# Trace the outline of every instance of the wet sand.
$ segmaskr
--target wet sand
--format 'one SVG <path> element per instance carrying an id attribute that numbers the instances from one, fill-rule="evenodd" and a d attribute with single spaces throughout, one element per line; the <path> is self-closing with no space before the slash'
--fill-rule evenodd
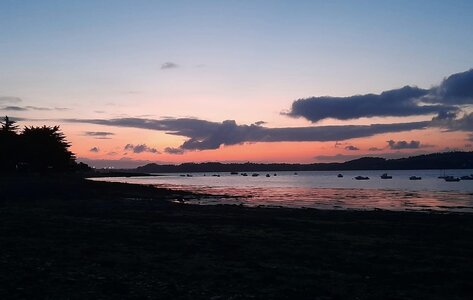
<path id="1" fill-rule="evenodd" d="M 259 208 L 228 205 L 199 206 L 166 201 L 180 199 L 199 199 L 197 195 L 144 186 L 88 181 L 76 178 L 62 177 L 46 179 L 0 176 L 0 298 L 9 299 L 237 299 L 469 299 L 473 293 L 473 213 L 462 213 L 320 210 L 313 209 Z"/>

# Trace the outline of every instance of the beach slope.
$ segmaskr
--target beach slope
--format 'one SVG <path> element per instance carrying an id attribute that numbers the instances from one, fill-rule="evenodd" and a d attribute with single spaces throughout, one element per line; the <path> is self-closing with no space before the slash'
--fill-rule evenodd
<path id="1" fill-rule="evenodd" d="M 200 206 L 174 203 L 166 200 L 194 197 L 187 193 L 133 185 L 90 181 L 69 177 L 42 179 L 35 177 L 3 177 L 0 186 L 0 299 L 277 299 L 469 299 L 473 292 L 473 214 L 429 213 L 375 211 L 326 211 L 309 209 L 251 208 L 236 206 Z"/>

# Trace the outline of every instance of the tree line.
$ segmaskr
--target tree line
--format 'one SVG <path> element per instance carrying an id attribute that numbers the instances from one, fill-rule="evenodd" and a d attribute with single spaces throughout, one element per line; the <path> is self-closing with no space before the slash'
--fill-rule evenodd
<path id="1" fill-rule="evenodd" d="M 407 170 L 430 169 L 473 169 L 473 152 L 464 152 L 457 151 L 449 152 L 428 154 L 396 159 L 388 159 L 377 157 L 365 157 L 340 163 L 319 163 L 305 164 L 273 163 L 222 163 L 216 162 L 194 163 L 185 163 L 178 165 L 160 165 L 152 163 L 136 168 L 135 172 L 146 173 L 201 172 L 261 172 L 284 171 L 332 171 L 355 170 Z"/>
<path id="2" fill-rule="evenodd" d="M 17 123 L 6 116 L 0 122 L 1 126 L 0 131 L 0 172 L 15 172 L 28 171 L 41 172 L 72 171 L 80 169 L 88 169 L 87 165 L 81 163 L 77 165 L 75 155 L 69 150 L 70 144 L 66 139 L 65 135 L 61 132 L 59 126 L 36 126 L 25 127 L 21 130 Z"/>

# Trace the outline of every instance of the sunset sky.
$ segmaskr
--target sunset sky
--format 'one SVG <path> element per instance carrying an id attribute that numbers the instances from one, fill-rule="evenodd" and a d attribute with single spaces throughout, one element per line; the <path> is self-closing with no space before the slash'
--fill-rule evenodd
<path id="1" fill-rule="evenodd" d="M 133 167 L 150 162 L 169 163 L 212 161 L 235 162 L 318 162 L 343 161 L 363 156 L 402 157 L 414 154 L 453 150 L 473 151 L 473 1 L 122 1 L 36 1 L 2 0 L 0 4 L 0 114 L 16 118 L 21 126 L 38 125 L 60 125 L 78 158 L 94 166 Z"/>

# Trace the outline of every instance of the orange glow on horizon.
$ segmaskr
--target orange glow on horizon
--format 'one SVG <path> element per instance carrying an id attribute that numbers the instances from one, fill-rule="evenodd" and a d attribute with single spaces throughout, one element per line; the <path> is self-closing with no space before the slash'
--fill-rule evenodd
<path id="1" fill-rule="evenodd" d="M 440 152 L 449 149 L 470 150 L 464 145 L 468 144 L 465 132 L 443 132 L 438 129 L 416 130 L 407 132 L 382 134 L 364 138 L 360 138 L 336 142 L 268 142 L 246 143 L 237 145 L 223 146 L 216 150 L 188 151 L 181 155 L 174 155 L 163 152 L 166 147 L 179 147 L 187 138 L 157 131 L 131 128 L 64 123 L 61 127 L 71 145 L 71 149 L 77 157 L 93 160 L 99 160 L 116 161 L 125 159 L 131 161 L 166 163 L 201 162 L 213 161 L 230 162 L 269 162 L 305 163 L 339 161 L 344 161 L 363 156 L 406 156 L 424 153 Z M 387 140 L 402 141 L 420 141 L 421 147 L 417 149 L 389 149 Z M 150 149 L 156 149 L 156 153 L 148 152 L 135 153 L 125 149 L 126 144 L 140 145 L 144 144 Z M 109 132 L 112 134 L 101 138 L 85 135 L 89 132 Z M 45 122 L 21 122 L 21 126 L 27 125 L 42 126 Z M 95 147 L 99 151 L 90 151 Z"/>

